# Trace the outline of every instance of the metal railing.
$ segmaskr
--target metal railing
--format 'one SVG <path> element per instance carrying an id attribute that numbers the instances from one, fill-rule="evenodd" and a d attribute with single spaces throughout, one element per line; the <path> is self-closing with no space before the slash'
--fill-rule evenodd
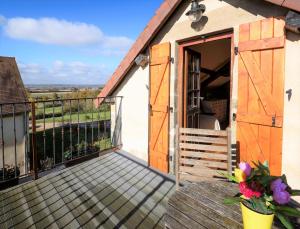
<path id="1" fill-rule="evenodd" d="M 109 97 L 103 98 L 100 97 L 96 98 L 82 98 L 60 99 L 30 102 L 10 103 L 0 104 L 0 188 L 2 183 L 16 179 L 31 176 L 35 179 L 39 178 L 39 173 L 97 154 L 101 151 L 121 146 L 121 115 L 122 97 Z"/>

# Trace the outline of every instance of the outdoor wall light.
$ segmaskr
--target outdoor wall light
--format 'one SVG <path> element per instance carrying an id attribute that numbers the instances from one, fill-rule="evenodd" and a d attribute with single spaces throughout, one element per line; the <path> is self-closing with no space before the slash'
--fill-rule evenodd
<path id="1" fill-rule="evenodd" d="M 192 22 L 196 22 L 201 21 L 199 20 L 203 17 L 202 16 L 206 9 L 205 5 L 201 4 L 198 3 L 198 0 L 192 0 L 191 8 L 186 14 Z"/>
<path id="2" fill-rule="evenodd" d="M 149 62 L 148 56 L 143 54 L 139 54 L 135 59 L 135 62 L 137 65 L 142 67 L 145 68 Z"/>

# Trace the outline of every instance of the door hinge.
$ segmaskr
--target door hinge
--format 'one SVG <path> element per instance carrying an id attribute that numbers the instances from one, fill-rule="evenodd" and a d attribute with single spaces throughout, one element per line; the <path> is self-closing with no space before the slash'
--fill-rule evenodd
<path id="1" fill-rule="evenodd" d="M 276 116 L 273 116 L 272 119 L 272 126 L 275 127 L 276 121 Z"/>
<path id="2" fill-rule="evenodd" d="M 173 65 L 174 61 L 174 57 L 170 57 L 170 61 Z"/>
<path id="3" fill-rule="evenodd" d="M 237 46 L 235 48 L 234 46 L 234 51 L 235 55 L 238 55 L 239 49 Z"/>
<path id="4" fill-rule="evenodd" d="M 167 156 L 167 159 L 172 162 L 173 161 L 173 157 L 170 155 L 171 156 Z"/>

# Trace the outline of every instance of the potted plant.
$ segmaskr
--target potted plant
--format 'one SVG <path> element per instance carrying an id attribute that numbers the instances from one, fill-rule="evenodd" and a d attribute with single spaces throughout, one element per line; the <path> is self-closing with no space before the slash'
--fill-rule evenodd
<path id="1" fill-rule="evenodd" d="M 256 167 L 252 168 L 247 162 L 241 162 L 234 172 L 234 175 L 228 174 L 226 176 L 229 180 L 239 184 L 239 192 L 234 197 L 226 198 L 224 202 L 228 204 L 240 203 L 242 213 L 244 228 L 247 229 L 254 229 L 258 228 L 263 229 L 271 229 L 273 222 L 274 216 L 278 218 L 285 227 L 289 229 L 294 227 L 293 226 L 288 217 L 300 217 L 300 211 L 290 205 L 291 200 L 291 196 L 300 195 L 300 190 L 294 190 L 289 186 L 285 175 L 279 176 L 271 176 L 267 161 L 263 164 L 259 162 L 257 163 L 253 163 Z"/>
<path id="2" fill-rule="evenodd" d="M 15 166 L 7 166 L 5 167 L 0 169 L 0 190 L 2 190 L 13 186 L 18 184 L 20 174 L 20 170 L 18 166 L 14 167 Z"/>

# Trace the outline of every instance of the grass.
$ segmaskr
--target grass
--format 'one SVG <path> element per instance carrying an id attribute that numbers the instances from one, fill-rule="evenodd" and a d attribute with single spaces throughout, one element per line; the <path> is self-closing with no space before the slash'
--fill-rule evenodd
<path id="1" fill-rule="evenodd" d="M 88 122 L 92 121 L 92 115 L 93 117 L 93 121 L 97 121 L 108 120 L 111 118 L 110 111 L 100 111 L 100 114 L 99 112 L 95 112 L 79 113 L 79 122 Z M 70 115 L 68 114 L 63 115 L 65 116 L 54 117 L 56 123 L 57 122 L 62 122 L 63 119 L 64 121 L 65 122 L 70 122 Z M 71 116 L 71 121 L 74 123 L 78 122 L 78 115 L 77 113 L 73 113 Z M 48 117 L 50 118 L 45 118 L 45 123 L 53 123 L 53 117 Z M 39 119 L 35 121 L 38 123 L 43 123 L 44 121 L 43 119 Z M 61 114 L 61 112 L 60 112 L 56 114 Z"/>

